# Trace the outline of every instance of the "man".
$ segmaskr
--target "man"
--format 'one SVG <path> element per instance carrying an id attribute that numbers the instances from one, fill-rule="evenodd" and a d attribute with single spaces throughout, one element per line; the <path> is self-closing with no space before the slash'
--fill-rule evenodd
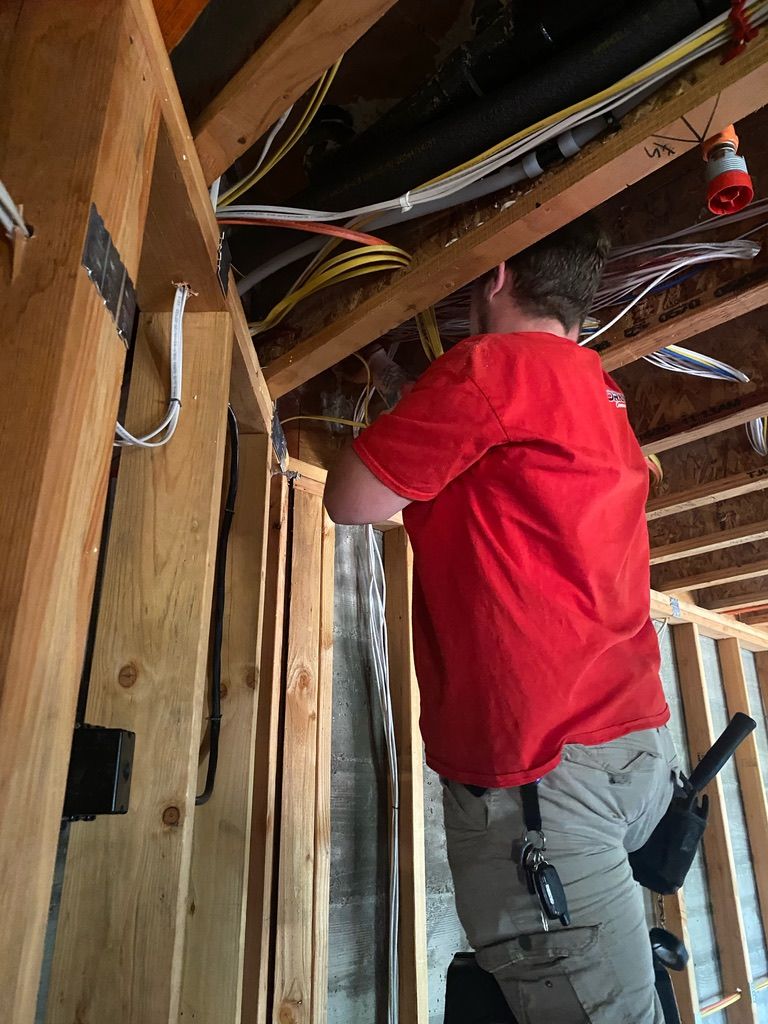
<path id="1" fill-rule="evenodd" d="M 481 967 L 493 973 L 520 1024 L 663 1024 L 655 991 L 642 891 L 632 879 L 627 853 L 642 846 L 670 803 L 676 758 L 666 725 L 669 715 L 659 678 L 658 642 L 649 615 L 649 552 L 644 510 L 648 486 L 647 466 L 627 418 L 624 396 L 602 367 L 598 354 L 577 345 L 581 324 L 593 301 L 609 246 L 596 224 L 585 218 L 503 263 L 476 283 L 471 301 L 471 336 L 434 363 L 396 407 L 361 434 L 329 475 L 324 502 L 335 522 L 353 524 L 382 521 L 401 509 L 414 551 L 413 635 L 427 762 L 443 779 L 445 824 L 458 913 Z M 537 793 L 548 860 L 559 872 L 569 904 L 571 926 L 553 922 L 546 931 L 538 899 L 530 894 L 515 865 L 526 829 L 520 786 L 540 779 Z M 381 353 L 373 362 L 384 394 L 397 374 Z"/>

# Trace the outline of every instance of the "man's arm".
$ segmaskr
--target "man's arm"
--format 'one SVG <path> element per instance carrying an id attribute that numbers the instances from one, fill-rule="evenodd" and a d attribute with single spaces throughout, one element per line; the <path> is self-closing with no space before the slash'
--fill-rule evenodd
<path id="1" fill-rule="evenodd" d="M 399 495 L 383 484 L 364 464 L 352 447 L 348 447 L 342 453 L 328 475 L 324 495 L 324 503 L 330 517 L 336 524 L 359 525 L 385 521 L 409 504 L 410 500 Z"/>
<path id="2" fill-rule="evenodd" d="M 359 525 L 385 521 L 410 503 L 409 499 L 401 497 L 380 481 L 366 466 L 351 446 L 344 450 L 328 475 L 324 496 L 324 503 L 330 517 L 336 524 Z M 392 408 L 414 384 L 401 367 L 388 357 L 378 345 L 368 358 L 373 380 L 388 409 Z"/>

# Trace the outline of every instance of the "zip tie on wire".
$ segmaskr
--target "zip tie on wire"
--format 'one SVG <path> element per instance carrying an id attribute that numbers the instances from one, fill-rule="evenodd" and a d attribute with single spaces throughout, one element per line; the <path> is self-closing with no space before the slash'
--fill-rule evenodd
<path id="1" fill-rule="evenodd" d="M 409 189 L 405 194 L 400 196 L 399 201 L 402 212 L 406 213 L 413 209 L 414 204 L 411 200 L 411 192 Z"/>

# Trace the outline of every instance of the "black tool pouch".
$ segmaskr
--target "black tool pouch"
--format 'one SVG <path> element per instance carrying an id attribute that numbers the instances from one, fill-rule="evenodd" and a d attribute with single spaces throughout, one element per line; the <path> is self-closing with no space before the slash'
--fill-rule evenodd
<path id="1" fill-rule="evenodd" d="M 708 799 L 705 795 L 699 802 L 696 794 L 688 792 L 683 781 L 683 786 L 676 786 L 675 794 L 666 812 L 645 844 L 638 850 L 629 855 L 630 865 L 635 879 L 643 886 L 659 894 L 668 895 L 677 892 L 683 883 L 698 849 L 706 826 L 708 813 Z"/>

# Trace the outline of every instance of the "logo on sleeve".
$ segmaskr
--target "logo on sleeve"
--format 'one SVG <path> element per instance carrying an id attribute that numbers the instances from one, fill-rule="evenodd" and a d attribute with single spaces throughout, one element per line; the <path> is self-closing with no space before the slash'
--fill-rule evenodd
<path id="1" fill-rule="evenodd" d="M 626 409 L 626 400 L 624 394 L 617 390 L 606 388 L 606 394 L 609 401 L 617 409 Z"/>

